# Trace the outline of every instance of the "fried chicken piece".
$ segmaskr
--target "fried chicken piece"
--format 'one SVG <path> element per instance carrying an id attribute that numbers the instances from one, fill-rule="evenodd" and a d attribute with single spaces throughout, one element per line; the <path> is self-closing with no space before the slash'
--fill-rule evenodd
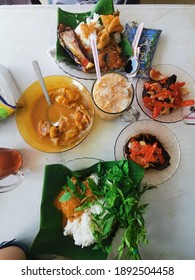
<path id="1" fill-rule="evenodd" d="M 50 134 L 50 138 L 53 139 L 54 138 L 58 138 L 60 135 L 59 128 L 54 126 L 51 126 L 49 134 Z"/>
<path id="2" fill-rule="evenodd" d="M 67 89 L 66 92 L 66 98 L 70 101 L 78 101 L 81 97 L 81 95 L 78 90 Z"/>
<path id="3" fill-rule="evenodd" d="M 56 97 L 62 95 L 64 95 L 66 90 L 66 89 L 64 86 L 63 88 L 59 88 L 50 90 L 49 93 L 50 99 L 53 104 L 56 100 Z"/>
<path id="4" fill-rule="evenodd" d="M 109 33 L 118 32 L 122 32 L 124 28 L 123 27 L 120 22 L 120 20 L 118 16 L 115 16 L 108 27 L 108 31 Z"/>
<path id="5" fill-rule="evenodd" d="M 108 29 L 108 33 L 118 32 L 122 32 L 124 28 L 123 27 L 120 22 L 119 16 L 117 15 L 101 15 L 100 17 L 102 21 L 103 26 Z"/>
<path id="6" fill-rule="evenodd" d="M 65 106 L 71 103 L 72 102 L 78 101 L 81 97 L 80 92 L 79 94 L 78 90 L 71 89 L 67 89 L 61 94 L 56 96 L 55 101 L 60 104 L 64 106 Z"/>
<path id="7" fill-rule="evenodd" d="M 69 99 L 65 96 L 67 95 L 64 94 L 57 96 L 55 99 L 56 102 L 64 106 L 68 105 L 69 101 Z"/>
<path id="8" fill-rule="evenodd" d="M 100 50 L 99 53 L 98 58 L 99 56 L 99 61 L 100 67 L 102 71 L 107 72 L 112 69 L 118 69 L 122 68 L 125 64 L 125 61 L 118 50 L 113 46 L 109 46 L 105 48 Z"/>
<path id="9" fill-rule="evenodd" d="M 99 50 L 107 46 L 110 42 L 110 35 L 105 27 L 103 30 L 102 30 L 98 33 L 97 42 L 97 46 L 98 50 Z"/>
<path id="10" fill-rule="evenodd" d="M 90 122 L 90 118 L 88 114 L 88 113 L 83 105 L 79 105 L 81 106 L 78 106 L 74 114 L 73 113 L 73 118 L 75 122 L 76 127 L 80 130 L 82 130 L 86 128 Z"/>
<path id="11" fill-rule="evenodd" d="M 51 125 L 49 136 L 50 134 L 50 138 L 52 142 L 56 145 L 59 143 L 60 138 L 61 134 L 58 127 L 52 126 Z"/>
<path id="12" fill-rule="evenodd" d="M 108 27 L 114 18 L 114 15 L 110 14 L 108 15 L 100 15 L 101 20 L 104 27 Z"/>

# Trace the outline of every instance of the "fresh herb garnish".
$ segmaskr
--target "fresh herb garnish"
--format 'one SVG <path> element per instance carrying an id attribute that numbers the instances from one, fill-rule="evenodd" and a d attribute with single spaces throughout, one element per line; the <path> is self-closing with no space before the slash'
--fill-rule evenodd
<path id="1" fill-rule="evenodd" d="M 72 195 L 81 199 L 85 198 L 85 194 L 86 188 L 85 184 L 77 178 L 75 178 L 76 182 L 74 183 L 67 175 L 67 183 L 63 188 L 65 192 L 64 193 L 60 198 L 59 201 L 61 202 L 65 202 L 71 199 Z"/>

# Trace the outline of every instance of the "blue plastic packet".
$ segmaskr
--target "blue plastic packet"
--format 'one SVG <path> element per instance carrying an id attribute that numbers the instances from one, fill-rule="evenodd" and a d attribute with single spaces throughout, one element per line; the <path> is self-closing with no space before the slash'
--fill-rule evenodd
<path id="1" fill-rule="evenodd" d="M 139 60 L 140 64 L 139 71 L 137 72 L 137 76 L 139 76 L 144 72 L 151 67 L 153 57 L 156 50 L 157 45 L 159 37 L 162 31 L 163 30 L 153 29 L 143 28 L 143 29 L 138 45 L 140 48 Z M 126 24 L 124 34 L 125 36 L 128 40 L 131 45 L 134 39 L 137 29 L 137 25 L 136 23 L 132 23 L 132 25 Z"/>

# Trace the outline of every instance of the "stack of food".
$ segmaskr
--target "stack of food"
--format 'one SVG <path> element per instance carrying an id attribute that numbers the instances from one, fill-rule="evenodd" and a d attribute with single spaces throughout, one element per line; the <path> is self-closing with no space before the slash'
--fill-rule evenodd
<path id="1" fill-rule="evenodd" d="M 123 28 L 120 22 L 118 10 L 116 13 L 107 15 L 101 15 L 94 13 L 93 18 L 87 17 L 85 22 L 81 21 L 75 29 L 62 23 L 59 23 L 58 28 L 58 38 L 61 46 L 67 51 L 77 64 L 81 67 L 83 71 L 90 71 L 92 68 L 94 72 L 94 64 L 93 60 L 91 47 L 90 42 L 90 35 L 95 34 L 97 38 L 97 46 L 99 55 L 99 59 L 100 67 L 103 72 L 107 72 L 111 69 L 121 69 L 125 64 L 126 59 L 123 55 L 120 45 Z"/>

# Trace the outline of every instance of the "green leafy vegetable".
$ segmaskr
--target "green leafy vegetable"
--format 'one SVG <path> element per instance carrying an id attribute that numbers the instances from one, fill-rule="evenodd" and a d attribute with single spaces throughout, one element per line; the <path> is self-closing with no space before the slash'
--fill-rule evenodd
<path id="1" fill-rule="evenodd" d="M 76 190 L 76 187 L 72 180 L 68 177 L 67 178 L 67 184 L 68 190 L 69 188 L 71 192 L 72 190 L 73 194 Z"/>
<path id="2" fill-rule="evenodd" d="M 93 202 L 91 201 L 87 201 L 85 202 L 80 206 L 76 208 L 75 207 L 75 211 L 81 211 L 87 209 L 93 205 Z"/>
<path id="3" fill-rule="evenodd" d="M 86 187 L 84 183 L 77 178 L 76 179 L 76 183 L 74 183 L 67 175 L 67 185 L 63 187 L 63 188 L 65 192 L 60 198 L 59 202 L 65 202 L 71 199 L 72 195 L 81 199 L 83 199 L 85 196 Z"/>
<path id="4" fill-rule="evenodd" d="M 130 178 L 129 160 L 114 165 L 112 168 L 101 174 L 101 179 L 100 186 L 104 194 L 104 200 L 103 211 L 98 215 L 93 215 L 93 221 L 96 226 L 94 226 L 94 235 L 97 243 L 95 248 L 100 248 L 108 253 L 109 253 L 113 239 L 105 238 L 110 234 L 114 235 L 119 228 L 123 228 L 124 232 L 122 236 L 121 243 L 118 249 L 118 256 L 119 258 L 123 257 L 135 259 L 141 259 L 138 250 L 138 246 L 140 242 L 147 243 L 145 224 L 143 215 L 146 209 L 147 205 L 140 205 L 140 200 L 143 193 L 151 188 L 146 187 L 141 188 L 139 182 L 138 184 Z M 128 250 L 125 256 L 123 256 L 126 247 Z"/>
<path id="5" fill-rule="evenodd" d="M 61 196 L 59 201 L 61 202 L 65 202 L 69 200 L 70 200 L 71 196 L 71 192 L 66 192 Z"/>

